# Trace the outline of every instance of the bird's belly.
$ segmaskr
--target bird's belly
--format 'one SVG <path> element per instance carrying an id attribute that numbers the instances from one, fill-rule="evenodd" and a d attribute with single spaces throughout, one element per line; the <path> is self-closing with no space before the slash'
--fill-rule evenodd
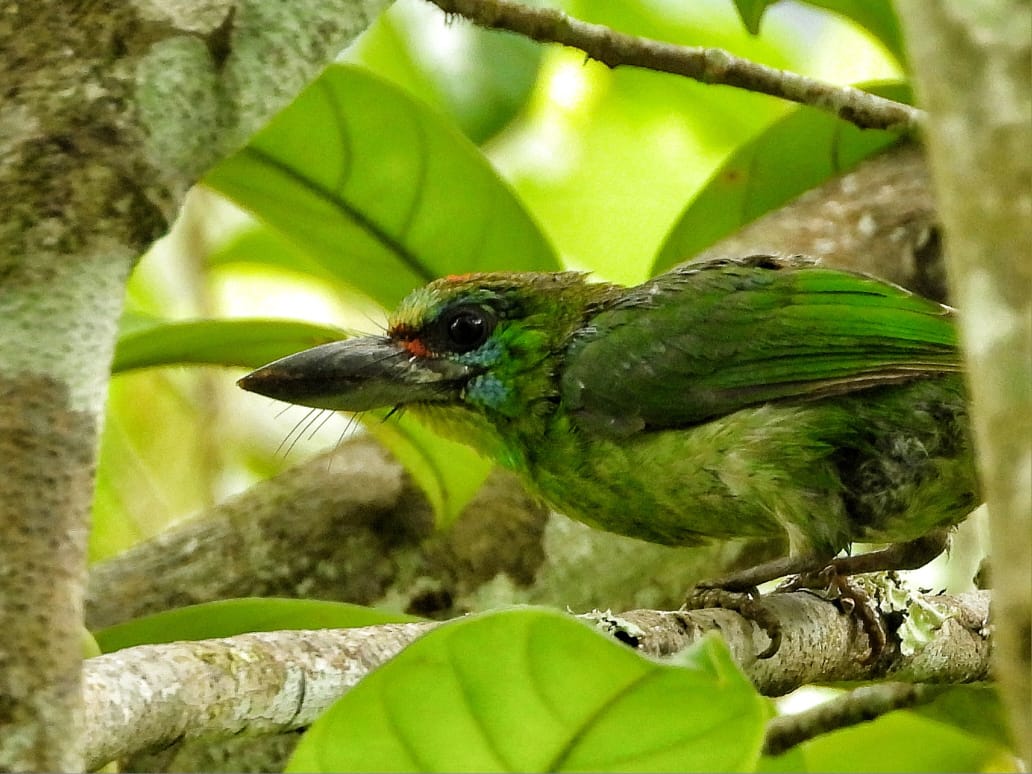
<path id="1" fill-rule="evenodd" d="M 785 438 L 797 423 L 775 422 L 782 430 L 772 432 L 768 426 L 770 412 L 786 410 L 763 407 L 693 428 L 644 433 L 623 439 L 578 438 L 572 429 L 565 443 L 555 445 L 550 453 L 537 455 L 531 468 L 530 480 L 546 500 L 563 513 L 603 529 L 662 544 L 689 545 L 713 539 L 778 536 L 788 531 L 790 538 L 800 522 L 811 523 L 819 512 L 828 520 L 824 525 L 808 524 L 807 534 L 818 533 L 818 541 L 844 544 L 845 521 L 832 495 L 833 479 L 814 470 L 819 450 L 811 450 L 805 461 L 798 458 L 802 440 Z M 809 474 L 800 478 L 798 469 L 810 466 Z M 787 453 L 790 446 L 795 448 L 795 458 Z"/>

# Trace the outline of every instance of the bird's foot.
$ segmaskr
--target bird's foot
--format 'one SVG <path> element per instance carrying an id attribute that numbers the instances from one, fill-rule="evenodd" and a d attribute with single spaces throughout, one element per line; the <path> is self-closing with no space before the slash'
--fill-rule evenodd
<path id="1" fill-rule="evenodd" d="M 866 666 L 876 661 L 883 654 L 888 642 L 888 636 L 883 622 L 870 595 L 863 587 L 848 575 L 841 572 L 836 564 L 833 562 L 817 572 L 800 574 L 786 580 L 775 589 L 775 593 L 784 593 L 796 591 L 807 591 L 836 604 L 844 614 L 856 617 L 868 639 L 870 650 L 863 662 Z"/>
<path id="2" fill-rule="evenodd" d="M 695 610 L 709 608 L 718 608 L 731 610 L 754 622 L 762 628 L 770 641 L 769 645 L 757 655 L 758 660 L 772 657 L 780 647 L 782 637 L 780 622 L 764 607 L 758 605 L 757 601 L 760 595 L 755 587 L 739 590 L 721 585 L 722 578 L 711 581 L 702 581 L 689 591 L 680 609 L 685 610 Z"/>

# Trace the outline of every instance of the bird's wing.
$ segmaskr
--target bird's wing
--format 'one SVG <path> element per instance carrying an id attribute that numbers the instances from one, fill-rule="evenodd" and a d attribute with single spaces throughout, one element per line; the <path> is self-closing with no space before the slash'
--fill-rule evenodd
<path id="1" fill-rule="evenodd" d="M 644 429 L 693 425 L 753 405 L 775 400 L 819 398 L 933 374 L 958 371 L 961 367 L 951 309 L 869 276 L 794 261 L 755 256 L 747 259 L 690 264 L 630 290 L 620 300 L 595 316 L 569 346 L 561 384 L 562 399 L 582 427 L 626 435 Z"/>

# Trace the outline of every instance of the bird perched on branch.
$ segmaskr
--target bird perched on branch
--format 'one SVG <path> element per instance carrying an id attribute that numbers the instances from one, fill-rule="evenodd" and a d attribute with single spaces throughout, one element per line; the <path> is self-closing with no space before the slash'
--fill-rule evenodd
<path id="1" fill-rule="evenodd" d="M 653 542 L 683 546 L 715 539 L 787 535 L 790 555 L 714 582 L 738 591 L 792 572 L 816 572 L 831 565 L 843 573 L 919 566 L 943 550 L 946 532 L 979 503 L 953 310 L 873 277 L 820 266 L 806 258 L 752 257 L 687 264 L 633 288 L 591 282 L 581 273 L 488 273 L 445 277 L 411 293 L 390 318 L 386 336 L 349 339 L 316 347 L 266 365 L 239 380 L 243 389 L 310 407 L 357 411 L 389 406 L 404 407 L 447 436 L 466 442 L 516 472 L 552 507 L 589 525 Z M 854 541 L 892 544 L 882 551 L 832 560 Z"/>

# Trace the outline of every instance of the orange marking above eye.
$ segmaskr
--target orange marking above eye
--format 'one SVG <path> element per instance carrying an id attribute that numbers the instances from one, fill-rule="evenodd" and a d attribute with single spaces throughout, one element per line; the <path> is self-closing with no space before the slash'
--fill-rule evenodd
<path id="1" fill-rule="evenodd" d="M 405 341 L 403 345 L 412 355 L 419 357 L 430 357 L 430 351 L 425 346 L 419 338 L 410 338 Z"/>
<path id="2" fill-rule="evenodd" d="M 467 280 L 473 276 L 471 273 L 465 273 L 461 274 L 452 274 L 446 275 L 445 280 L 453 283 L 457 282 L 461 282 Z"/>

